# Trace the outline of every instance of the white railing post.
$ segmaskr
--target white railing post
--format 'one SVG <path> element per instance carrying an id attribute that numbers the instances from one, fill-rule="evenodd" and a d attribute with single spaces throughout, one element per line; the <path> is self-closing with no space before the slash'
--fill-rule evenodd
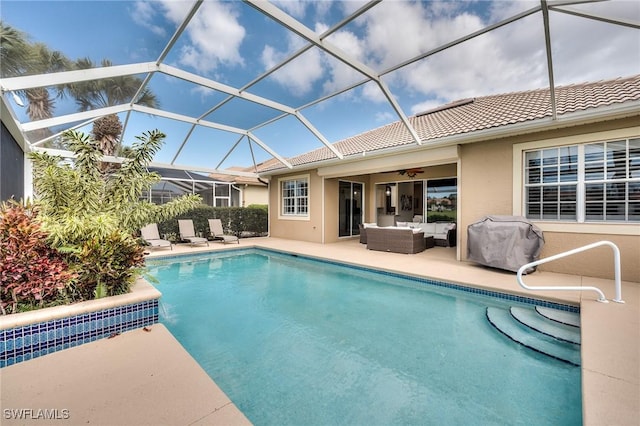
<path id="1" fill-rule="evenodd" d="M 620 254 L 619 248 L 613 243 L 609 241 L 601 241 L 595 243 L 532 262 L 524 265 L 520 267 L 517 273 L 517 281 L 520 286 L 528 290 L 577 291 L 592 291 L 597 292 L 599 296 L 598 301 L 604 303 L 609 303 L 604 294 L 599 288 L 591 286 L 527 286 L 522 279 L 522 274 L 528 269 L 541 264 L 546 263 L 604 245 L 611 247 L 614 253 L 614 269 L 615 297 L 613 301 L 619 303 L 623 303 L 621 291 L 621 277 Z"/>

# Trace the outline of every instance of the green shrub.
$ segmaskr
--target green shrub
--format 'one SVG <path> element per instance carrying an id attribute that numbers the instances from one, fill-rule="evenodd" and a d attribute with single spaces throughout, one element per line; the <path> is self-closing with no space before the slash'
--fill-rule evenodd
<path id="1" fill-rule="evenodd" d="M 454 210 L 453 212 L 441 213 L 428 213 L 427 217 L 427 221 L 431 223 L 434 222 L 456 222 L 457 216 L 456 218 L 456 213 Z"/>
<path id="2" fill-rule="evenodd" d="M 178 219 L 193 219 L 195 233 L 201 233 L 206 236 L 210 235 L 208 219 L 221 219 L 225 233 L 232 234 L 241 237 L 265 235 L 268 229 L 268 211 L 262 207 L 255 208 L 251 207 L 244 208 L 238 207 L 220 207 L 200 206 L 184 214 L 178 215 L 174 219 L 163 221 L 158 224 L 159 233 L 168 239 L 175 242 L 179 241 L 179 234 Z"/>
<path id="3" fill-rule="evenodd" d="M 46 242 L 47 236 L 37 221 L 38 210 L 34 205 L 24 206 L 16 202 L 2 204 L 0 212 L 0 308 L 3 314 L 14 313 L 21 310 L 25 310 L 57 304 L 60 299 L 64 299 L 67 287 L 76 276 L 69 268 L 62 254 L 50 247 Z"/>
<path id="4" fill-rule="evenodd" d="M 78 277 L 77 284 L 74 288 L 76 299 L 84 300 L 127 293 L 144 265 L 144 247 L 139 244 L 136 239 L 129 235 L 117 231 L 102 239 L 92 239 L 84 242 L 81 251 L 71 254 L 78 269 Z"/>

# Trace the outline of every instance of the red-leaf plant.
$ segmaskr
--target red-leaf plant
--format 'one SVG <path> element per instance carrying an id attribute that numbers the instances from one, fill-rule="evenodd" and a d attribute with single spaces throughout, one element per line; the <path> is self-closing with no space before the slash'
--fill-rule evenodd
<path id="1" fill-rule="evenodd" d="M 54 301 L 61 296 L 61 292 L 76 275 L 69 268 L 62 255 L 57 251 L 49 246 L 46 241 L 47 234 L 41 230 L 40 225 L 37 221 L 38 209 L 32 205 L 25 206 L 13 201 L 8 203 L 3 203 L 0 209 L 0 307 L 3 314 L 16 312 L 19 304 L 43 306 Z"/>

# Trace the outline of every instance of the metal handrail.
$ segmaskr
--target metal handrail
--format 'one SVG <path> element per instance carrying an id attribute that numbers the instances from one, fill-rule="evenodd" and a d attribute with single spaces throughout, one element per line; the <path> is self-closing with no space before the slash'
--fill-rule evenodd
<path id="1" fill-rule="evenodd" d="M 598 302 L 609 303 L 604 294 L 599 288 L 591 286 L 528 286 L 523 282 L 522 277 L 523 272 L 532 267 L 575 254 L 601 246 L 605 245 L 611 247 L 614 253 L 614 269 L 615 289 L 616 295 L 613 301 L 619 303 L 626 303 L 622 300 L 621 289 L 621 281 L 620 252 L 618 247 L 613 243 L 609 241 L 602 241 L 591 244 L 565 252 L 526 264 L 520 267 L 517 273 L 517 280 L 520 286 L 528 290 L 550 290 L 587 291 L 596 291 L 599 295 Z"/>

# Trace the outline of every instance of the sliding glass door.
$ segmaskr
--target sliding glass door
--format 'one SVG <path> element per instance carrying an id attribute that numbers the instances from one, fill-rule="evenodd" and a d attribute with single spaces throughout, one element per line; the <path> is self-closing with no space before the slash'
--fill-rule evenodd
<path id="1" fill-rule="evenodd" d="M 356 182 L 339 181 L 339 237 L 344 237 L 348 236 L 359 235 L 359 226 L 362 222 L 363 208 L 363 184 Z"/>

